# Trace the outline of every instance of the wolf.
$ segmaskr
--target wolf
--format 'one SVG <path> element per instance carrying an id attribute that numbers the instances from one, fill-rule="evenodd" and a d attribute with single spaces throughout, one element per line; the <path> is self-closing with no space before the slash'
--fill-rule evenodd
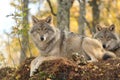
<path id="1" fill-rule="evenodd" d="M 97 25 L 96 26 L 96 33 L 94 34 L 94 38 L 100 41 L 101 41 L 101 42 L 103 46 L 103 48 L 116 54 L 117 57 L 120 57 L 120 39 L 118 35 L 115 31 L 115 26 L 116 25 L 112 24 L 109 26 L 102 26 L 99 24 Z"/>
<path id="2" fill-rule="evenodd" d="M 101 43 L 98 40 L 84 36 L 76 34 L 72 32 L 67 31 L 58 29 L 58 28 L 53 26 L 51 22 L 52 22 L 52 18 L 53 17 L 49 16 L 44 19 L 39 19 L 34 16 L 32 16 L 33 26 L 30 31 L 30 35 L 37 48 L 38 48 L 40 52 L 40 56 L 36 57 L 31 63 L 31 67 L 30 74 L 31 77 L 38 68 L 41 63 L 46 60 L 50 60 L 55 59 L 59 57 L 63 57 L 71 60 L 72 58 L 72 54 L 77 53 L 82 54 L 84 55 L 86 59 L 90 59 L 89 58 L 91 59 L 87 61 L 90 62 L 97 61 L 101 59 L 111 58 L 115 58 L 116 56 L 116 55 L 110 52 L 104 50 Z"/>

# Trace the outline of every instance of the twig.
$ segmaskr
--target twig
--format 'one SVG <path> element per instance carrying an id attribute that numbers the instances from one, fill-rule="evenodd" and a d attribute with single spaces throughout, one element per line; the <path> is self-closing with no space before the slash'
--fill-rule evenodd
<path id="1" fill-rule="evenodd" d="M 82 17 L 83 19 L 87 25 L 89 29 L 91 34 L 92 34 L 92 30 L 90 24 L 89 23 L 83 15 Z"/>
<path id="2" fill-rule="evenodd" d="M 24 50 L 23 49 L 22 44 L 18 33 L 17 35 L 18 41 L 20 45 L 21 50 L 23 51 L 24 55 L 26 55 Z"/>
<path id="3" fill-rule="evenodd" d="M 54 13 L 50 0 L 47 0 L 47 2 L 49 5 L 52 15 L 56 16 L 56 13 Z"/>

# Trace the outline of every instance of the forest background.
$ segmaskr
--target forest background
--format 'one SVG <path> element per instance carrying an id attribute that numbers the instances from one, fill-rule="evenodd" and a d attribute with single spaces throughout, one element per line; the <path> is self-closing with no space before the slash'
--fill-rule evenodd
<path id="1" fill-rule="evenodd" d="M 0 67 L 5 66 L 11 66 L 15 67 L 17 66 L 28 57 L 37 56 L 39 55 L 39 51 L 38 50 L 34 45 L 29 35 L 29 31 L 32 26 L 31 16 L 34 15 L 39 18 L 44 18 L 50 15 L 52 15 L 53 19 L 53 24 L 60 29 L 71 31 L 79 34 L 84 35 L 91 37 L 92 37 L 92 33 L 93 35 L 95 31 L 95 25 L 100 24 L 108 25 L 115 24 L 117 33 L 120 34 L 120 0 L 10 0 L 9 3 L 10 7 L 14 10 L 13 11 L 5 15 L 6 18 L 11 18 L 11 21 L 8 21 L 12 23 L 13 24 L 8 26 L 10 27 L 8 30 L 7 26 L 0 26 L 1 27 L 5 29 L 0 35 Z M 2 23 L 1 23 L 3 21 L 5 20 L 1 18 L 2 21 L 0 22 L 2 25 L 3 24 L 7 24 L 6 22 Z M 8 9 L 6 9 L 2 11 L 6 11 Z"/>

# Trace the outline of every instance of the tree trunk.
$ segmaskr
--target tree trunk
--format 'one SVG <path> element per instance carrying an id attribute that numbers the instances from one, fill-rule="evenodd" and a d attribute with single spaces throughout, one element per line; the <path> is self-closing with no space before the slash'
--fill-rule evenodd
<path id="1" fill-rule="evenodd" d="M 78 30 L 79 34 L 84 35 L 85 35 L 85 25 L 86 27 L 85 23 L 86 24 L 84 19 L 86 14 L 86 9 L 85 11 L 86 5 L 86 0 L 78 0 L 79 4 L 80 12 L 79 11 L 80 15 L 78 20 L 79 26 Z"/>
<path id="2" fill-rule="evenodd" d="M 29 14 L 28 9 L 29 0 L 23 0 L 22 3 L 23 4 L 22 9 L 23 18 L 22 23 L 23 28 L 22 31 L 23 29 L 22 34 L 21 48 L 20 61 L 20 63 L 24 61 L 26 58 L 26 54 L 28 47 L 28 41 L 29 43 L 28 38 L 28 26 L 29 28 L 28 21 L 28 12 Z"/>
<path id="3" fill-rule="evenodd" d="M 99 6 L 100 4 L 100 0 L 92 0 L 90 3 L 90 5 L 92 8 L 93 21 L 92 23 L 93 25 L 93 32 L 95 32 L 95 28 L 96 24 L 100 23 L 99 22 L 100 14 Z"/>
<path id="4" fill-rule="evenodd" d="M 69 29 L 70 17 L 70 9 L 74 0 L 56 0 L 58 1 L 58 5 L 57 18 L 57 24 L 58 28 L 62 30 L 66 30 L 69 31 L 70 27 Z"/>

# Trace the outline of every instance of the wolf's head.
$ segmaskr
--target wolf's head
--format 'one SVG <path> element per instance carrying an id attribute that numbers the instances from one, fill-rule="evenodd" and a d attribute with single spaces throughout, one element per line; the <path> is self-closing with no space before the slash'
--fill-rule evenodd
<path id="1" fill-rule="evenodd" d="M 36 45 L 48 43 L 46 42 L 50 40 L 53 38 L 55 32 L 54 31 L 53 27 L 51 27 L 50 22 L 51 24 L 52 17 L 50 16 L 46 17 L 48 18 L 43 19 L 39 19 L 34 16 L 32 16 L 33 26 L 30 31 L 30 35 L 32 36 L 33 40 L 36 44 Z"/>
<path id="2" fill-rule="evenodd" d="M 95 38 L 102 42 L 103 48 L 110 50 L 114 48 L 116 45 L 118 41 L 118 37 L 115 33 L 115 25 L 113 24 L 109 26 L 103 27 L 102 26 L 98 24 L 96 27 L 96 33 L 94 34 L 94 38 Z"/>

